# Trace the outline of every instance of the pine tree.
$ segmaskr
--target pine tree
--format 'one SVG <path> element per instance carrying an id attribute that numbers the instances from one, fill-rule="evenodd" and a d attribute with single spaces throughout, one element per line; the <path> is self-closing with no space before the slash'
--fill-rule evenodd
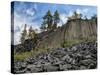
<path id="1" fill-rule="evenodd" d="M 44 29 L 46 28 L 47 32 L 48 31 L 52 29 L 53 17 L 52 19 L 53 15 L 52 17 L 51 13 L 49 9 L 48 11 L 44 17 L 43 18 L 43 23 L 41 28 Z"/>
<path id="2" fill-rule="evenodd" d="M 30 39 L 34 39 L 35 35 L 35 31 L 32 29 L 32 25 L 31 27 L 30 25 L 29 32 L 28 38 Z"/>
<path id="3" fill-rule="evenodd" d="M 96 25 L 97 23 L 97 15 L 95 14 L 91 17 L 91 21 L 95 21 Z"/>
<path id="4" fill-rule="evenodd" d="M 74 18 L 77 19 L 78 15 L 76 11 L 74 13 Z"/>
<path id="5" fill-rule="evenodd" d="M 53 29 L 56 29 L 57 27 L 57 23 L 59 23 L 60 19 L 58 11 L 56 10 L 53 17 L 54 22 L 53 27 Z"/>
<path id="6" fill-rule="evenodd" d="M 27 30 L 26 29 L 27 25 L 25 23 L 24 29 L 21 34 L 21 43 L 23 44 L 26 38 L 27 34 Z"/>
<path id="7" fill-rule="evenodd" d="M 92 20 L 96 20 L 97 22 L 97 15 L 96 14 L 91 17 Z"/>
<path id="8" fill-rule="evenodd" d="M 46 30 L 47 28 L 45 21 L 42 22 L 44 23 L 42 23 L 40 28 L 42 32 Z"/>

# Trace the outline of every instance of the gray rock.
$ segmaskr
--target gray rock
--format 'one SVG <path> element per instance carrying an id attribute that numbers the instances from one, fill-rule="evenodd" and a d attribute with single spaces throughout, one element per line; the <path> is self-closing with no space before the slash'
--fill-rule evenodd
<path id="1" fill-rule="evenodd" d="M 21 73 L 26 73 L 27 69 L 26 68 L 22 70 L 18 70 L 16 71 L 17 70 L 13 71 L 18 74 Z"/>
<path id="2" fill-rule="evenodd" d="M 75 46 L 74 46 L 70 49 L 73 51 L 77 51 L 77 47 Z"/>
<path id="3" fill-rule="evenodd" d="M 14 67 L 16 71 L 23 70 L 26 68 L 26 63 L 24 62 L 16 62 L 14 66 Z"/>
<path id="4" fill-rule="evenodd" d="M 43 70 L 42 65 L 28 65 L 27 68 L 27 72 L 42 72 Z"/>
<path id="5" fill-rule="evenodd" d="M 67 64 L 63 65 L 60 65 L 60 70 L 67 70 L 72 67 L 71 64 Z"/>
<path id="6" fill-rule="evenodd" d="M 80 64 L 85 66 L 89 66 L 89 64 L 94 63 L 94 61 L 90 59 L 88 59 L 80 61 Z"/>
<path id="7" fill-rule="evenodd" d="M 97 68 L 97 50 L 96 46 L 97 48 L 96 44 L 92 43 L 82 43 L 78 45 L 74 45 L 73 47 L 69 48 L 58 48 L 54 50 L 51 50 L 47 53 L 42 53 L 38 55 L 34 58 L 32 57 L 23 62 L 15 62 L 14 65 L 14 71 L 17 73 L 24 73 L 39 72 L 57 71 L 75 70 L 91 69 L 93 69 Z"/>
<path id="8" fill-rule="evenodd" d="M 88 68 L 85 66 L 80 66 L 80 68 L 78 69 L 83 70 Z"/>
<path id="9" fill-rule="evenodd" d="M 50 65 L 44 65 L 44 70 L 48 72 L 53 71 L 58 71 L 59 67 L 60 66 Z"/>

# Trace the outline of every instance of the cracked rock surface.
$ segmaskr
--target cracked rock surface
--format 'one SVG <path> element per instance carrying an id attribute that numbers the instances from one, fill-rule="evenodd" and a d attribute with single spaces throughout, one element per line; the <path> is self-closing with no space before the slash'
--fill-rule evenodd
<path id="1" fill-rule="evenodd" d="M 14 62 L 14 72 L 17 73 L 27 73 L 42 72 L 58 71 L 74 70 L 80 70 L 89 69 L 93 69 L 97 68 L 97 43 L 95 42 L 89 42 L 87 43 L 81 43 L 73 46 L 69 48 L 59 48 L 51 50 L 47 53 L 43 53 L 39 55 L 36 56 L 36 58 L 30 58 L 25 61 L 21 62 Z"/>

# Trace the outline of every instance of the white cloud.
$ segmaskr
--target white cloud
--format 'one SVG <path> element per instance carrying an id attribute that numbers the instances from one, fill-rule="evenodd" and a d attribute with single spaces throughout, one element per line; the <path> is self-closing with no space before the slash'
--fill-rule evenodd
<path id="1" fill-rule="evenodd" d="M 31 15 L 29 16 L 34 16 L 36 11 L 34 10 L 36 9 L 31 8 L 26 10 L 26 14 Z"/>
<path id="2" fill-rule="evenodd" d="M 86 14 L 90 11 L 89 10 L 88 8 L 83 8 L 85 9 L 76 9 L 76 12 L 80 14 L 81 13 L 82 14 Z"/>
<path id="3" fill-rule="evenodd" d="M 14 34 L 14 43 L 15 45 L 20 43 L 20 39 L 21 35 L 20 36 L 21 32 L 17 32 L 15 33 Z"/>
<path id="4" fill-rule="evenodd" d="M 27 23 L 28 25 L 28 30 L 31 25 L 34 31 L 35 30 L 37 29 L 38 30 L 37 33 L 41 32 L 40 31 L 40 27 L 38 23 L 36 22 L 32 22 L 34 23 Z"/>
<path id="5" fill-rule="evenodd" d="M 25 25 L 24 24 L 20 24 L 19 22 L 20 28 L 19 26 L 20 30 L 16 32 L 14 32 L 14 44 L 19 44 L 20 42 L 21 34 L 23 30 Z M 34 30 L 38 29 L 37 33 L 38 32 L 39 34 L 40 31 L 39 26 L 35 23 L 27 23 L 27 27 L 26 31 L 27 29 L 27 33 L 31 25 Z M 17 27 L 13 30 L 16 30 L 18 26 L 15 26 Z"/>
<path id="6" fill-rule="evenodd" d="M 65 24 L 66 23 L 68 19 L 67 20 L 67 15 L 66 14 L 62 14 L 61 13 L 60 18 L 62 22 L 62 24 Z"/>
<path id="7" fill-rule="evenodd" d="M 36 12 L 37 8 L 37 4 L 31 5 L 34 6 L 25 10 L 25 11 L 27 15 L 34 16 Z"/>
<path id="8" fill-rule="evenodd" d="M 70 11 L 68 15 L 68 17 L 72 16 L 73 15 L 73 11 Z"/>
<path id="9" fill-rule="evenodd" d="M 62 26 L 63 23 L 60 21 L 57 25 L 57 27 L 60 26 Z"/>
<path id="10" fill-rule="evenodd" d="M 25 24 L 27 24 L 27 29 L 26 30 L 28 31 L 31 25 L 34 30 L 37 29 L 38 29 L 38 32 L 40 32 L 40 31 L 39 27 L 37 23 L 27 23 L 29 22 L 25 23 L 23 22 L 17 21 L 19 22 L 15 22 L 14 29 L 15 33 L 14 31 L 14 44 L 19 44 L 20 43 L 21 33 L 23 31 Z M 17 31 L 19 27 L 19 31 L 16 32 L 16 29 Z"/>
<path id="11" fill-rule="evenodd" d="M 80 9 L 79 8 L 75 10 L 78 14 L 82 14 L 82 18 L 84 18 L 86 15 L 88 19 L 89 18 L 91 17 L 87 15 L 89 11 L 89 9 L 88 8 Z M 75 11 L 70 11 L 68 15 L 68 17 L 72 16 L 74 12 Z"/>
<path id="12" fill-rule="evenodd" d="M 27 31 L 28 31 L 30 26 L 33 26 L 34 31 L 36 29 L 38 29 L 38 32 L 40 32 L 39 28 L 39 24 L 37 22 L 33 22 L 29 21 L 32 20 L 32 17 L 28 17 L 17 14 L 17 12 L 14 12 L 14 44 L 19 44 L 20 43 L 21 33 L 23 30 L 26 23 L 27 25 Z M 32 13 L 28 11 L 29 14 L 33 15 L 34 14 L 30 14 Z"/>
<path id="13" fill-rule="evenodd" d="M 82 10 L 78 9 L 76 9 L 76 12 L 79 14 L 83 13 L 82 12 Z"/>

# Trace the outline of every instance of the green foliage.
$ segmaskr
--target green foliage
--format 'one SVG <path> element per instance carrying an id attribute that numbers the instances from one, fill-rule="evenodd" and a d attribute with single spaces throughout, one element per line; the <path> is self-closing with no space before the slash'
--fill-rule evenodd
<path id="1" fill-rule="evenodd" d="M 27 33 L 27 29 L 26 31 L 27 25 L 25 23 L 24 30 L 22 32 L 20 40 L 22 45 L 23 43 L 24 45 L 25 40 L 28 39 L 36 39 L 36 33 L 34 29 L 33 31 L 32 25 L 29 29 L 29 33 Z"/>
<path id="2" fill-rule="evenodd" d="M 47 31 L 52 30 L 57 28 L 57 23 L 59 23 L 60 19 L 59 14 L 57 10 L 55 11 L 53 17 L 50 11 L 49 9 L 48 11 L 44 17 L 43 16 L 43 21 L 40 28 L 43 32 L 44 31 L 46 30 Z"/>
<path id="3" fill-rule="evenodd" d="M 17 53 L 14 54 L 14 61 L 23 61 L 27 59 L 27 58 L 34 57 L 37 55 L 41 54 L 42 53 L 46 53 L 50 50 L 48 49 L 36 49 L 34 50 L 34 49 L 29 52 Z"/>
<path id="4" fill-rule="evenodd" d="M 32 52 L 25 52 L 21 53 L 18 53 L 14 54 L 14 61 L 23 61 L 28 58 L 32 55 Z"/>
<path id="5" fill-rule="evenodd" d="M 30 39 L 34 39 L 36 33 L 35 32 L 32 28 L 32 25 L 29 30 L 29 33 L 28 38 Z"/>
<path id="6" fill-rule="evenodd" d="M 53 17 L 54 22 L 53 27 L 53 29 L 56 29 L 57 27 L 57 23 L 59 23 L 60 19 L 58 11 L 56 10 Z"/>
<path id="7" fill-rule="evenodd" d="M 81 38 L 72 40 L 65 40 L 61 45 L 61 47 L 65 48 L 66 47 L 70 47 L 76 44 L 78 44 L 84 42 L 92 42 L 97 41 L 97 37 L 96 36 L 92 36 L 92 37 L 85 38 Z"/>
<path id="8" fill-rule="evenodd" d="M 26 38 L 27 34 L 27 30 L 26 29 L 27 25 L 25 24 L 23 32 L 22 30 L 21 39 L 21 43 L 23 44 Z"/>
<path id="9" fill-rule="evenodd" d="M 45 20 L 44 20 L 42 24 L 41 25 L 40 29 L 42 30 L 40 31 L 45 31 L 47 28 Z"/>
<path id="10" fill-rule="evenodd" d="M 97 19 L 97 15 L 96 14 L 92 16 L 92 19 Z"/>
<path id="11" fill-rule="evenodd" d="M 75 10 L 74 14 L 75 18 L 78 16 L 77 12 Z"/>
<path id="12" fill-rule="evenodd" d="M 96 14 L 92 16 L 91 19 L 91 20 L 96 22 L 97 25 L 97 15 Z"/>
<path id="13" fill-rule="evenodd" d="M 44 17 L 43 18 L 43 23 L 41 28 L 43 29 L 47 28 L 45 29 L 50 30 L 52 29 L 53 18 L 52 20 L 53 17 L 49 9 L 48 11 Z"/>
<path id="14" fill-rule="evenodd" d="M 75 10 L 72 15 L 73 16 L 68 17 L 69 22 L 70 21 L 76 19 L 82 19 L 82 15 L 83 16 L 81 13 L 77 13 Z"/>
<path id="15" fill-rule="evenodd" d="M 60 45 L 65 48 L 66 47 L 71 47 L 72 45 L 80 43 L 80 41 L 76 40 L 72 40 L 70 41 L 66 41 Z"/>

